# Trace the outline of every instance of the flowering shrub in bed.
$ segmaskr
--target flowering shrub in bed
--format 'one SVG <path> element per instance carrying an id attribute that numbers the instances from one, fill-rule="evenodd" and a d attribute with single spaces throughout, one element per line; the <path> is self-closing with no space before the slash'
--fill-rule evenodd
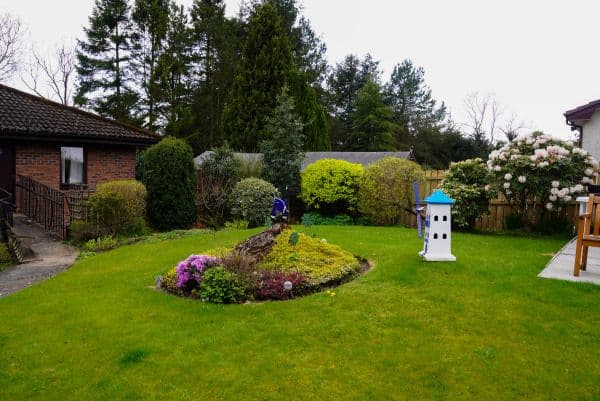
<path id="1" fill-rule="evenodd" d="M 185 260 L 179 263 L 176 268 L 177 274 L 177 287 L 184 291 L 192 291 L 198 288 L 201 283 L 205 271 L 209 268 L 219 265 L 219 260 L 218 258 L 205 255 L 191 255 Z"/>
<path id="2" fill-rule="evenodd" d="M 237 303 L 249 300 L 285 300 L 317 291 L 325 287 L 339 284 L 357 275 L 361 266 L 359 261 L 350 253 L 324 240 L 311 237 L 288 228 L 277 231 L 277 235 L 271 238 L 271 245 L 265 253 L 259 257 L 251 252 L 239 250 L 245 247 L 237 247 L 226 252 L 207 252 L 220 256 L 198 255 L 191 255 L 165 274 L 157 281 L 162 289 L 175 295 L 198 298 L 206 302 L 219 303 Z M 259 249 L 265 249 L 265 243 L 261 241 Z M 252 237 L 241 245 L 254 241 Z"/>

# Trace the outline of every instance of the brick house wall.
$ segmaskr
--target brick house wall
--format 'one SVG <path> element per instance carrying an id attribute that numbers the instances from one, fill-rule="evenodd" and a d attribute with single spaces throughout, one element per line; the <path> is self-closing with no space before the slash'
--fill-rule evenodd
<path id="1" fill-rule="evenodd" d="M 134 147 L 93 145 L 83 145 L 86 159 L 87 183 L 89 188 L 93 189 L 99 184 L 103 182 L 120 179 L 135 179 L 136 151 Z M 15 152 L 15 174 L 28 176 L 52 188 L 60 189 L 60 171 L 61 165 L 60 144 L 24 145 L 16 145 Z"/>

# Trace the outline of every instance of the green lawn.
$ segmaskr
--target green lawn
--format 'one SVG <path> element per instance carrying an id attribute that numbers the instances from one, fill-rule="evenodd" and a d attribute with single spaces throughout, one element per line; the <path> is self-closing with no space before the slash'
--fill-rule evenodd
<path id="1" fill-rule="evenodd" d="M 337 289 L 335 298 L 323 293 L 292 301 L 228 306 L 211 305 L 167 295 L 153 289 L 155 277 L 191 253 L 233 244 L 253 231 L 228 231 L 163 242 L 132 245 L 80 261 L 65 273 L 0 301 L 0 400 L 403 400 L 437 399 L 512 400 L 600 400 L 600 287 L 541 279 L 536 276 L 565 239 L 456 234 L 453 239 L 457 263 L 427 263 L 419 260 L 420 241 L 413 230 L 397 228 L 315 227 L 305 229 L 375 262 L 375 268 L 362 277 Z"/>

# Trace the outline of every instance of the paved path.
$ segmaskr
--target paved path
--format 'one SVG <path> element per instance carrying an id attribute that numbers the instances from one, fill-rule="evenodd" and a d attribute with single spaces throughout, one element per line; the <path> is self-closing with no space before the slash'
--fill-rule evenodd
<path id="1" fill-rule="evenodd" d="M 25 217 L 21 215 L 14 215 L 14 232 L 18 236 L 33 250 L 34 254 L 28 257 L 25 263 L 17 265 L 0 272 L 0 297 L 3 297 L 60 273 L 72 265 L 78 256 L 78 252 L 76 248 L 62 243 L 54 239 L 51 234 L 34 224 L 27 224 Z"/>
<path id="2" fill-rule="evenodd" d="M 538 275 L 540 277 L 564 280 L 578 282 L 586 282 L 600 285 L 600 248 L 596 247 L 590 247 L 588 253 L 587 271 L 580 271 L 580 277 L 573 276 L 573 269 L 575 257 L 575 243 L 576 239 L 573 239 L 560 250 L 548 264 L 544 270 Z"/>

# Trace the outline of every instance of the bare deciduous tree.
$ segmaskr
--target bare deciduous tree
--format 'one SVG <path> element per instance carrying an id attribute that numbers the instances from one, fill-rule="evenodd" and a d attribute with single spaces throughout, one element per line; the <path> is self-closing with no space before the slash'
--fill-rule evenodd
<path id="1" fill-rule="evenodd" d="M 18 69 L 20 61 L 22 42 L 24 31 L 22 23 L 19 19 L 7 12 L 0 15 L 0 82 L 10 79 Z"/>
<path id="2" fill-rule="evenodd" d="M 513 113 L 509 119 L 505 120 L 501 127 L 499 129 L 507 138 L 508 142 L 512 142 L 519 134 L 522 129 L 526 128 L 525 123 L 517 118 L 516 114 Z"/>
<path id="3" fill-rule="evenodd" d="M 492 143 L 494 142 L 498 123 L 500 117 L 503 113 L 503 109 L 501 105 L 496 99 L 494 95 L 489 93 L 484 95 L 474 92 L 466 96 L 464 103 L 468 121 L 464 125 L 470 130 L 472 135 L 482 139 L 487 135 Z"/>
<path id="4" fill-rule="evenodd" d="M 65 105 L 69 105 L 72 95 L 73 83 L 75 68 L 75 53 L 73 49 L 63 45 L 55 50 L 55 60 L 49 60 L 43 56 L 34 49 L 32 49 L 32 60 L 27 64 L 27 69 L 22 72 L 21 77 L 22 82 L 33 92 L 39 96 L 56 99 L 61 103 Z M 42 92 L 46 89 L 47 93 Z"/>

